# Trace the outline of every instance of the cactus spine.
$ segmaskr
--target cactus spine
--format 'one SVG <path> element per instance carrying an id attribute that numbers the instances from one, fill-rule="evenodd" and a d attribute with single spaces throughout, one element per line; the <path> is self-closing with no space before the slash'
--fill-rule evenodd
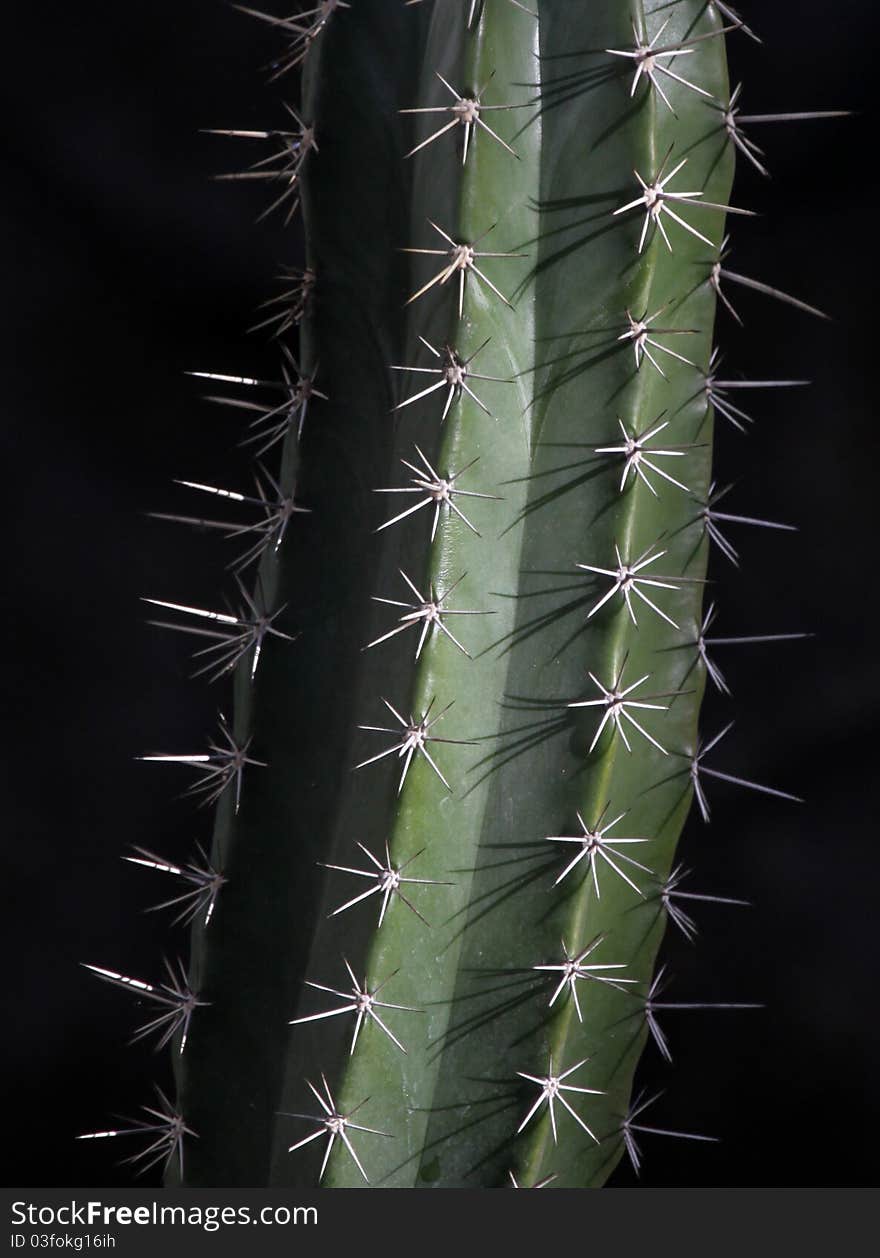
<path id="1" fill-rule="evenodd" d="M 331 1187 L 601 1185 L 633 1139 L 632 1079 L 657 1011 L 656 956 L 668 919 L 682 924 L 670 892 L 676 840 L 702 779 L 696 728 L 705 675 L 703 595 L 711 527 L 712 356 L 719 259 L 733 171 L 724 34 L 737 20 L 706 1 L 531 0 L 402 5 L 393 0 L 356 0 L 273 21 L 288 43 L 279 71 L 303 64 L 297 126 L 282 146 L 287 204 L 301 200 L 308 254 L 305 271 L 278 307 L 283 346 L 299 331 L 285 403 L 255 429 L 281 461 L 260 504 L 259 571 L 237 625 L 220 627 L 220 669 L 234 659 L 234 719 L 208 767 L 208 788 L 220 791 L 210 864 L 212 920 L 205 925 L 205 870 L 193 926 L 188 1041 L 176 1058 L 178 1119 L 193 1133 L 168 1146 L 168 1181 L 208 1186 L 315 1183 Z"/>

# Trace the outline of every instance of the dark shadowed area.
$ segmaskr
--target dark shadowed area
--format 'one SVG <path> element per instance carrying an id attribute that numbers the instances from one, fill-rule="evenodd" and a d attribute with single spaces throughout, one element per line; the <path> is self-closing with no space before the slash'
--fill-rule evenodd
<path id="1" fill-rule="evenodd" d="M 147 517 L 146 512 L 191 510 L 173 478 L 228 484 L 237 476 L 240 418 L 203 402 L 188 369 L 270 377 L 276 370 L 273 348 L 247 332 L 281 265 L 299 261 L 297 232 L 276 215 L 254 228 L 266 191 L 210 178 L 234 167 L 242 154 L 202 128 L 283 126 L 286 81 L 263 85 L 276 45 L 269 31 L 218 0 L 154 0 L 148 5 L 44 3 L 17 6 L 6 22 L 2 224 L 3 468 L 10 571 L 2 586 L 7 637 L 3 711 L 5 998 L 5 1183 L 38 1186 L 130 1185 L 121 1142 L 75 1143 L 75 1134 L 108 1127 L 150 1101 L 152 1081 L 171 1086 L 166 1056 L 126 1042 L 136 1021 L 129 999 L 87 975 L 79 961 L 152 977 L 186 940 L 147 908 L 156 898 L 153 880 L 120 860 L 136 844 L 181 860 L 210 835 L 210 815 L 178 797 L 187 776 L 135 762 L 143 751 L 198 750 L 226 693 L 191 680 L 187 642 L 148 626 L 143 595 L 214 607 L 226 558 L 203 538 Z M 650 1047 L 639 1076 L 648 1092 L 666 1090 L 645 1123 L 721 1137 L 718 1146 L 644 1136 L 643 1185 L 876 1185 L 873 1132 L 880 1115 L 873 756 L 880 683 L 870 624 L 875 439 L 870 390 L 874 337 L 871 89 L 880 22 L 869 0 L 736 3 L 766 41 L 731 40 L 733 82 L 743 81 L 744 113 L 851 107 L 851 120 L 757 125 L 749 133 L 766 149 L 771 181 L 742 163 L 733 202 L 761 211 L 759 220 L 735 222 L 731 268 L 796 294 L 835 316 L 828 324 L 740 288 L 727 289 L 746 326 L 721 313 L 718 338 L 728 378 L 810 377 L 813 387 L 758 394 L 745 407 L 757 420 L 747 438 L 719 420 L 718 482 L 735 485 L 723 509 L 798 525 L 798 536 L 730 526 L 742 560 L 738 570 L 716 554 L 713 573 L 719 635 L 813 630 L 814 640 L 716 649 L 735 698 L 710 697 L 703 726 L 708 736 L 737 719 L 710 764 L 806 796 L 793 806 L 711 780 L 712 826 L 692 815 L 682 851 L 694 891 L 749 899 L 751 908 L 691 905 L 701 929 L 695 945 L 673 934 L 665 955 L 675 979 L 667 1000 L 760 1001 L 755 1013 L 670 1011 L 661 1018 L 675 1057 L 671 1071 Z"/>

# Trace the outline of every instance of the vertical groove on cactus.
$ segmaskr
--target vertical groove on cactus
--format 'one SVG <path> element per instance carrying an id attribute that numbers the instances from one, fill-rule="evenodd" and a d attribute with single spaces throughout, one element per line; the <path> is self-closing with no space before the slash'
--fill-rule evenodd
<path id="1" fill-rule="evenodd" d="M 744 429 L 738 389 L 804 382 L 720 380 L 712 328 L 724 281 L 754 287 L 817 315 L 822 312 L 725 268 L 729 200 L 736 150 L 762 171 L 761 152 L 738 127 L 771 116 L 741 114 L 728 82 L 724 36 L 743 26 L 732 8 L 703 0 L 414 2 L 328 0 L 289 19 L 260 14 L 285 40 L 276 75 L 301 68 L 302 96 L 288 107 L 296 129 L 219 132 L 275 146 L 245 176 L 270 182 L 272 206 L 302 213 L 308 255 L 263 320 L 281 341 L 282 373 L 274 382 L 204 371 L 245 414 L 259 462 L 255 497 L 190 480 L 186 486 L 260 512 L 256 526 L 207 521 L 245 544 L 234 569 L 242 610 L 229 615 L 150 598 L 200 637 L 198 672 L 233 680 L 234 716 L 205 754 L 145 756 L 184 763 L 200 773 L 194 790 L 218 806 L 212 851 L 182 868 L 142 850 L 128 860 L 181 879 L 168 902 L 192 929 L 192 964 L 158 988 L 91 965 L 100 978 L 144 991 L 162 1012 L 139 1030 L 176 1043 L 177 1109 L 163 1097 L 155 1146 L 171 1181 L 204 1186 L 283 1184 L 337 1187 L 567 1187 L 601 1185 L 624 1154 L 638 1171 L 640 1133 L 707 1141 L 705 1133 L 660 1129 L 641 1119 L 656 1098 L 633 1093 L 633 1076 L 647 1040 L 671 1060 L 662 1011 L 754 1006 L 667 1001 L 656 957 L 668 921 L 694 938 L 687 901 L 743 902 L 684 890 L 674 848 L 693 801 L 709 820 L 705 775 L 791 800 L 795 797 L 704 764 L 725 731 L 701 745 L 696 728 L 706 678 L 728 690 L 709 648 L 803 635 L 709 636 L 715 606 L 703 607 L 710 542 L 736 564 L 727 526 L 790 527 L 722 511 L 711 465 L 714 412 Z"/>
<path id="2" fill-rule="evenodd" d="M 375 487 L 391 472 L 391 389 L 387 365 L 401 343 L 403 258 L 396 250 L 407 229 L 403 134 L 396 112 L 409 95 L 415 26 L 405 10 L 366 20 L 361 6 L 335 14 L 308 53 L 301 116 L 316 120 L 319 153 L 304 169 L 301 208 L 306 222 L 308 293 L 296 286 L 294 305 L 283 309 L 282 324 L 302 322 L 297 360 L 304 374 L 320 380 L 320 391 L 285 436 L 278 484 L 311 512 L 292 522 L 281 545 L 263 554 L 258 575 L 265 606 L 297 641 L 267 640 L 253 683 L 244 667 L 235 676 L 235 735 L 266 768 L 246 769 L 240 809 L 236 816 L 227 797 L 221 798 L 212 858 L 227 880 L 208 928 L 193 932 L 193 973 L 196 990 L 230 993 L 228 999 L 214 997 L 204 1020 L 194 1021 L 189 1044 L 178 1068 L 183 1107 L 199 1138 L 188 1152 L 187 1183 L 256 1184 L 268 1182 L 293 1006 L 301 987 L 325 873 L 317 863 L 328 858 L 326 839 L 351 768 L 351 732 L 360 716 L 354 700 L 364 636 L 357 609 L 369 605 L 377 552 Z M 341 90 L 324 90 L 321 61 L 336 56 L 352 59 Z"/>

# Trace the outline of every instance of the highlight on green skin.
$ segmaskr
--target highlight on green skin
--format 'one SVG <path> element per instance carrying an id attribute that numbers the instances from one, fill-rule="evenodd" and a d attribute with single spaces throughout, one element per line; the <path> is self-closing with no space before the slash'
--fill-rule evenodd
<path id="1" fill-rule="evenodd" d="M 693 922 L 676 902 L 675 848 L 695 792 L 706 815 L 697 725 L 707 670 L 704 600 L 712 498 L 713 400 L 729 408 L 712 352 L 720 257 L 733 175 L 725 37 L 737 20 L 706 1 L 438 0 L 435 5 L 329 0 L 295 18 L 267 18 L 284 38 L 277 71 L 302 70 L 295 132 L 231 132 L 282 146 L 252 173 L 282 181 L 279 205 L 302 213 L 308 257 L 272 314 L 286 358 L 281 408 L 244 401 L 262 449 L 256 505 L 266 516 L 240 573 L 245 611 L 215 623 L 221 671 L 234 661 L 234 715 L 202 767 L 218 808 L 211 852 L 185 871 L 192 934 L 186 1050 L 175 1055 L 178 1098 L 153 1114 L 169 1182 L 197 1186 L 578 1187 L 602 1185 L 626 1152 L 637 1167 L 643 1103 L 633 1100 L 633 1077 L 650 1033 L 665 1056 L 657 953 L 669 919 L 688 933 Z M 262 382 L 218 377 L 249 389 Z"/>

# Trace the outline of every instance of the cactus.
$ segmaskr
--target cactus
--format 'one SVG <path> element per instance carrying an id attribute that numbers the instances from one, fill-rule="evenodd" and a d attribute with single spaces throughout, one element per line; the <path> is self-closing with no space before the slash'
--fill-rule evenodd
<path id="1" fill-rule="evenodd" d="M 255 13 L 282 37 L 273 75 L 299 87 L 286 130 L 225 132 L 258 148 L 245 176 L 269 182 L 272 209 L 303 216 L 306 265 L 286 272 L 264 320 L 280 343 L 278 380 L 203 371 L 249 422 L 243 440 L 257 458 L 255 491 L 186 482 L 239 518 L 204 521 L 227 538 L 237 591 L 232 612 L 151 598 L 172 627 L 197 635 L 195 670 L 233 692 L 208 751 L 153 753 L 196 771 L 194 792 L 217 809 L 212 845 L 181 867 L 143 850 L 128 859 L 176 880 L 167 901 L 191 931 L 191 960 L 154 986 L 93 965 L 100 978 L 138 990 L 158 1011 L 139 1031 L 174 1047 L 177 1096 L 147 1107 L 145 1163 L 163 1162 L 169 1183 L 205 1186 L 321 1183 L 324 1187 L 576 1187 L 601 1185 L 624 1154 L 638 1167 L 647 1100 L 633 1096 L 633 1076 L 648 1039 L 668 1058 L 658 951 L 668 924 L 693 935 L 689 898 L 725 900 L 684 890 L 675 844 L 693 802 L 708 821 L 718 733 L 701 745 L 696 731 L 704 684 L 727 685 L 709 653 L 714 609 L 704 598 L 710 545 L 735 562 L 728 523 L 783 527 L 721 511 L 711 465 L 714 416 L 745 427 L 737 380 L 721 380 L 712 336 L 718 299 L 733 311 L 728 285 L 754 282 L 726 268 L 726 225 L 736 152 L 764 170 L 727 79 L 725 37 L 751 34 L 730 7 L 699 0 L 435 0 L 326 0 L 287 18 Z M 795 798 L 771 786 L 743 783 L 772 797 Z"/>

